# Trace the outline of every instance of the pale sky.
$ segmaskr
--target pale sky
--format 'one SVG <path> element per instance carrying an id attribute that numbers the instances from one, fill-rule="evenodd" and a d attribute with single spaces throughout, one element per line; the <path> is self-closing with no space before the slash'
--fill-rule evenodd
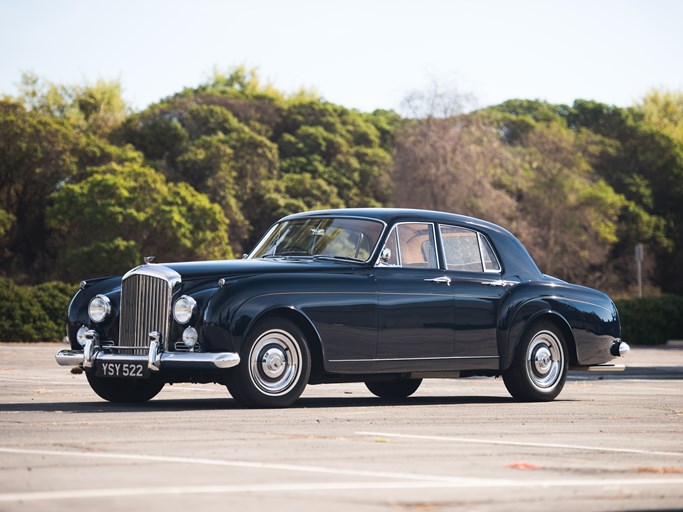
<path id="1" fill-rule="evenodd" d="M 493 105 L 512 98 L 542 99 L 555 103 L 571 103 L 579 97 L 627 107 L 636 102 L 652 87 L 683 91 L 683 0 L 392 0 L 88 0 L 0 0 L 0 95 L 16 95 L 22 71 L 30 71 L 47 80 L 63 84 L 81 84 L 101 79 L 118 79 L 122 82 L 124 99 L 138 110 L 186 87 L 195 87 L 209 78 L 214 68 L 224 71 L 238 65 L 257 68 L 262 78 L 287 93 L 302 87 L 316 90 L 325 100 L 367 112 L 379 108 L 398 110 L 404 97 L 414 90 L 425 90 L 433 82 L 474 95 L 478 106 Z"/>

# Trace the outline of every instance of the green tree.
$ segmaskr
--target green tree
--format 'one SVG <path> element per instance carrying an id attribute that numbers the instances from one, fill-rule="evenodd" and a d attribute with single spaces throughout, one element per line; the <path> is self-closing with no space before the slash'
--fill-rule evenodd
<path id="1" fill-rule="evenodd" d="M 210 202 L 207 197 L 183 183 L 168 183 L 163 176 L 150 168 L 132 164 L 122 166 L 112 164 L 93 171 L 90 177 L 78 183 L 66 185 L 53 194 L 47 216 L 58 241 L 68 237 L 69 244 L 60 244 L 58 266 L 61 270 L 60 279 L 76 280 L 86 276 L 121 273 L 140 262 L 142 255 L 155 255 L 159 261 L 232 258 L 228 235 L 229 223 L 218 206 Z"/>
<path id="2" fill-rule="evenodd" d="M 51 255 L 46 244 L 48 229 L 45 224 L 44 209 L 50 195 L 64 183 L 69 181 L 77 172 L 77 155 L 84 139 L 65 122 L 36 111 L 27 110 L 23 105 L 10 101 L 0 101 L 0 208 L 2 212 L 3 252 L 0 256 L 1 265 L 4 273 L 19 281 L 35 280 L 40 281 L 49 278 L 51 263 Z"/>

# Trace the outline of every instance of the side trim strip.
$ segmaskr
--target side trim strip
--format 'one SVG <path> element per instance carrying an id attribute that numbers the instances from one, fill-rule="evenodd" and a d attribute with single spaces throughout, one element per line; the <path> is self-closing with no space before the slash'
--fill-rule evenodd
<path id="1" fill-rule="evenodd" d="M 498 359 L 500 356 L 448 356 L 444 357 L 435 357 L 413 358 L 386 358 L 376 359 L 378 358 L 370 359 L 352 359 L 330 360 L 328 362 L 370 362 L 393 361 L 416 361 L 439 360 L 460 360 L 483 359 Z"/>

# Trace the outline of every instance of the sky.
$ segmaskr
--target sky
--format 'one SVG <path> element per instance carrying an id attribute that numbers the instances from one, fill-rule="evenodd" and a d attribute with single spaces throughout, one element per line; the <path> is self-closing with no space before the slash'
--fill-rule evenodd
<path id="1" fill-rule="evenodd" d="M 0 95 L 16 96 L 22 72 L 31 72 L 50 82 L 74 85 L 106 80 L 120 80 L 125 100 L 137 110 L 188 87 L 194 87 L 209 80 L 214 69 L 224 72 L 241 65 L 258 70 L 261 79 L 290 94 L 302 88 L 312 89 L 327 101 L 368 112 L 380 108 L 401 111 L 402 102 L 411 92 L 427 90 L 436 83 L 440 89 L 472 95 L 474 108 L 497 104 L 512 98 L 536 99 L 569 104 L 581 97 L 624 107 L 636 103 L 652 88 L 683 91 L 683 0 L 671 0 L 241 0 L 0 0 Z"/>

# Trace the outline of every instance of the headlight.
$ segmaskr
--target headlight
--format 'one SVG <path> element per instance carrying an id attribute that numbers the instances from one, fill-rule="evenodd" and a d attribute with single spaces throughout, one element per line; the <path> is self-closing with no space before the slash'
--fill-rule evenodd
<path id="1" fill-rule="evenodd" d="M 104 295 L 99 294 L 95 296 L 90 302 L 88 308 L 88 314 L 90 318 L 93 322 L 98 323 L 102 322 L 111 312 L 111 303 L 109 299 Z"/>
<path id="2" fill-rule="evenodd" d="M 198 339 L 198 334 L 197 330 L 192 327 L 187 327 L 184 331 L 182 335 L 182 341 L 188 348 L 192 348 L 197 343 Z"/>
<path id="3" fill-rule="evenodd" d="M 173 314 L 175 319 L 178 323 L 183 324 L 189 322 L 196 307 L 196 302 L 191 296 L 183 295 L 176 301 L 173 310 Z"/>

